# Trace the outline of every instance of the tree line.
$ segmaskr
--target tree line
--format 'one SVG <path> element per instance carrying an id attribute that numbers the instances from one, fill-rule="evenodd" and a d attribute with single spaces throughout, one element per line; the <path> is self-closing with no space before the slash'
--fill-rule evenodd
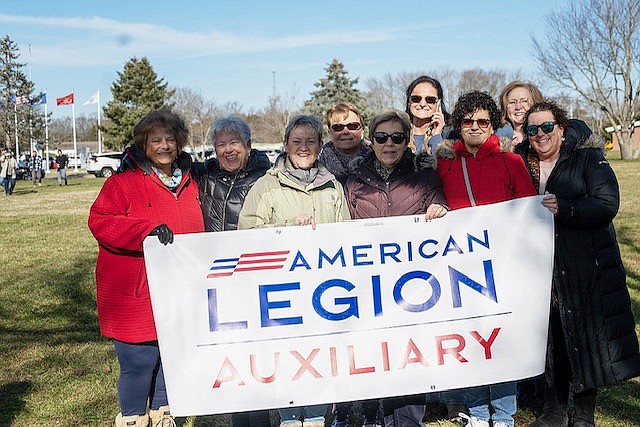
<path id="1" fill-rule="evenodd" d="M 130 142 L 132 128 L 149 110 L 160 108 L 171 108 L 183 117 L 190 129 L 189 146 L 195 152 L 203 151 L 209 126 L 223 114 L 239 114 L 250 124 L 255 143 L 280 143 L 288 120 L 295 114 L 303 112 L 323 118 L 326 111 L 338 102 L 351 102 L 360 108 L 366 120 L 384 109 L 405 110 L 405 90 L 411 80 L 422 74 L 431 75 L 442 83 L 445 93 L 444 103 L 452 110 L 459 95 L 474 90 L 486 91 L 496 97 L 509 81 L 530 78 L 521 71 L 470 69 L 460 71 L 449 68 L 398 73 L 369 78 L 358 89 L 359 77 L 351 78 L 343 63 L 336 58 L 326 66 L 324 75 L 315 84 L 315 89 L 303 101 L 295 89 L 288 93 L 270 98 L 266 107 L 258 110 L 243 111 L 241 105 L 233 101 L 221 105 L 194 89 L 183 87 L 170 87 L 168 82 L 158 76 L 147 58 L 132 57 L 124 66 L 111 86 L 112 98 L 103 109 L 105 119 L 102 124 L 105 146 L 113 150 L 120 150 Z M 581 0 L 546 16 L 545 40 L 531 39 L 540 78 L 536 83 L 545 94 L 567 109 L 571 116 L 584 120 L 597 132 L 610 139 L 611 135 L 603 130 L 612 125 L 620 145 L 622 159 L 636 159 L 640 154 L 640 148 L 632 139 L 636 130 L 634 123 L 640 119 L 640 0 Z M 37 101 L 34 84 L 25 77 L 16 44 L 7 35 L 0 42 L 0 145 L 11 147 L 17 130 L 18 139 L 23 149 L 34 139 L 39 147 L 44 141 L 44 122 L 49 119 L 51 146 L 71 138 L 71 120 L 66 118 L 51 120 L 34 101 L 17 104 L 11 98 L 17 94 Z M 96 140 L 95 118 L 81 116 L 76 121 L 79 140 Z"/>

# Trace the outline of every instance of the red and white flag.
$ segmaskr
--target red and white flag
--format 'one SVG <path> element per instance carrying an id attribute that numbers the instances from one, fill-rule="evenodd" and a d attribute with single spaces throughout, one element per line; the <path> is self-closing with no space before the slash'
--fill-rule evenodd
<path id="1" fill-rule="evenodd" d="M 74 104 L 74 94 L 72 91 L 72 93 L 68 95 L 61 98 L 56 98 L 56 102 L 57 106 L 64 105 L 70 105 Z"/>

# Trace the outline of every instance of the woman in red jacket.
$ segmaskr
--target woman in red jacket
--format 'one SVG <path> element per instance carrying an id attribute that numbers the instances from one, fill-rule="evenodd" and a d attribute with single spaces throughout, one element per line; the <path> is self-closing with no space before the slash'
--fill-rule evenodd
<path id="1" fill-rule="evenodd" d="M 494 100 L 488 93 L 474 91 L 461 96 L 456 104 L 451 120 L 453 129 L 463 137 L 450 148 L 446 144 L 440 145 L 437 151 L 439 157 L 437 167 L 448 205 L 453 209 L 495 203 L 522 197 L 537 195 L 522 158 L 511 152 L 511 139 L 505 140 L 503 146 L 494 131 L 500 124 L 500 113 Z M 517 410 L 516 397 L 516 382 L 503 383 L 476 387 L 453 392 L 447 399 L 463 396 L 470 413 L 468 426 L 488 427 L 492 418 L 494 427 L 513 427 L 514 423 L 513 416 Z M 490 416 L 489 403 L 493 406 L 494 413 Z"/>
<path id="2" fill-rule="evenodd" d="M 152 426 L 161 425 L 163 420 L 172 420 L 169 410 L 143 256 L 143 239 L 153 234 L 164 244 L 173 243 L 173 233 L 191 233 L 205 231 L 196 184 L 190 175 L 191 157 L 182 151 L 187 141 L 188 130 L 180 117 L 168 110 L 154 110 L 143 118 L 133 129 L 133 144 L 125 151 L 135 168 L 114 175 L 107 180 L 90 210 L 89 227 L 100 245 L 96 269 L 97 304 L 101 333 L 106 337 L 113 339 L 120 366 L 118 392 L 121 412 L 116 418 L 116 426 L 147 426 L 151 417 Z"/>

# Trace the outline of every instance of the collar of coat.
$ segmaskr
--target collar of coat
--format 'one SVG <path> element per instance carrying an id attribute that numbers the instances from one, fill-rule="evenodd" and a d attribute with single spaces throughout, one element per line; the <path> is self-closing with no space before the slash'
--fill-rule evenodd
<path id="1" fill-rule="evenodd" d="M 466 148 L 462 140 L 445 139 L 442 143 L 437 146 L 436 151 L 436 157 L 444 159 L 454 159 L 458 157 L 466 157 L 471 155 Z M 480 157 L 480 156 L 494 152 L 512 152 L 513 150 L 511 138 L 505 137 L 498 137 L 495 133 L 490 136 L 488 140 L 483 143 L 478 150 L 476 156 Z"/>
<path id="2" fill-rule="evenodd" d="M 410 168 L 415 172 L 417 172 L 428 169 L 436 169 L 436 158 L 432 155 L 426 152 L 423 152 L 416 156 L 408 146 L 404 152 L 400 161 L 394 170 L 404 168 L 404 166 L 410 165 Z M 352 174 L 356 173 L 361 167 L 366 166 L 373 170 L 375 170 L 373 163 L 375 159 L 375 152 L 371 151 L 366 157 L 354 158 L 349 164 L 349 172 Z"/>
<path id="3" fill-rule="evenodd" d="M 333 187 L 333 180 L 335 180 L 335 176 L 324 167 L 324 165 L 316 160 L 314 166 L 318 168 L 318 172 L 313 182 L 305 186 L 300 182 L 294 181 L 294 179 L 284 173 L 288 165 L 292 165 L 286 152 L 282 152 L 276 159 L 273 167 L 267 171 L 267 173 L 276 177 L 281 182 L 293 188 L 300 189 L 304 191 L 323 187 L 328 184 Z"/>
<path id="4" fill-rule="evenodd" d="M 130 145 L 125 151 L 126 156 L 132 160 L 139 168 L 147 174 L 151 174 L 152 170 L 152 165 L 144 152 L 135 145 Z M 190 170 L 192 162 L 190 155 L 184 152 L 180 152 L 176 159 L 177 166 L 179 167 L 184 175 L 188 174 Z"/>

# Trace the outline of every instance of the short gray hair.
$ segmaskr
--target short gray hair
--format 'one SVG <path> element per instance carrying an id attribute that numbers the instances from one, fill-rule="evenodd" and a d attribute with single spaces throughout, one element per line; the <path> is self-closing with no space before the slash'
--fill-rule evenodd
<path id="1" fill-rule="evenodd" d="M 218 119 L 213 123 L 209 132 L 209 141 L 215 146 L 217 134 L 221 132 L 229 132 L 238 134 L 245 145 L 249 143 L 251 139 L 251 130 L 247 123 L 241 117 L 234 115 L 228 115 L 230 116 L 225 116 Z"/>
<path id="2" fill-rule="evenodd" d="M 303 126 L 308 128 L 318 135 L 318 140 L 322 145 L 323 137 L 323 125 L 321 121 L 316 117 L 312 115 L 302 115 L 297 115 L 292 118 L 287 125 L 284 136 L 284 140 L 285 144 L 289 139 L 290 135 L 296 127 Z"/>

